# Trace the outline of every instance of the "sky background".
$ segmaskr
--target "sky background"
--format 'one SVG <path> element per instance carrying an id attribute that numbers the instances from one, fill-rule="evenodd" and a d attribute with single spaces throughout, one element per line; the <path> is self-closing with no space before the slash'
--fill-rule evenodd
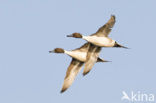
<path id="1" fill-rule="evenodd" d="M 155 65 L 156 51 L 156 18 L 156 0 L 1 0 L 0 3 L 0 103 L 74 103 L 99 103 L 125 103 L 128 101 L 121 101 L 122 91 L 126 91 L 127 93 L 141 91 L 141 93 L 151 93 L 156 94 L 156 84 L 155 80 L 156 76 L 156 63 Z M 89 74 L 84 77 L 82 75 L 82 69 L 71 87 L 61 95 L 60 92 L 68 65 L 69 66 L 71 59 L 69 56 L 61 54 L 49 54 L 48 51 L 58 47 L 68 50 L 72 50 L 79 47 L 85 43 L 86 41 L 80 39 L 68 38 L 65 36 L 74 32 L 79 32 L 85 35 L 89 35 L 95 32 L 109 20 L 111 14 L 116 15 L 116 23 L 110 35 L 111 39 L 112 38 L 121 44 L 132 49 L 112 48 L 103 48 L 100 54 L 100 57 L 113 62 L 107 63 L 97 63 Z"/>

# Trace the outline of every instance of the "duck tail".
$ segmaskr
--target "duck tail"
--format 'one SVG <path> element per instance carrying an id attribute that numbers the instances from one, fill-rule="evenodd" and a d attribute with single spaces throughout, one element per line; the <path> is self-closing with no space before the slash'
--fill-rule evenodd
<path id="1" fill-rule="evenodd" d="M 97 62 L 112 62 L 110 61 L 104 60 L 104 59 L 99 58 L 98 57 Z"/>

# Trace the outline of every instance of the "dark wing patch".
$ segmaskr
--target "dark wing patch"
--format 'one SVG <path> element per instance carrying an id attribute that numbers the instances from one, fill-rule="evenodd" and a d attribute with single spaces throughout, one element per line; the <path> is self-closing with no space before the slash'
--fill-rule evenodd
<path id="1" fill-rule="evenodd" d="M 85 75 L 90 72 L 90 71 L 94 65 L 96 63 L 99 56 L 100 50 L 101 52 L 101 47 L 96 46 L 92 44 L 91 43 L 87 54 L 87 61 L 85 63 L 85 67 L 83 73 L 83 75 Z"/>
<path id="2" fill-rule="evenodd" d="M 100 28 L 99 29 L 95 34 L 92 35 L 102 36 L 106 36 L 107 37 L 111 31 L 113 26 L 114 26 L 115 22 L 115 17 L 116 16 L 112 15 L 108 22 Z"/>
<path id="3" fill-rule="evenodd" d="M 72 59 L 71 63 L 67 70 L 63 85 L 61 92 L 62 93 L 68 89 L 70 87 L 74 80 L 77 75 L 81 69 L 81 68 L 84 63 L 79 61 L 75 59 Z"/>

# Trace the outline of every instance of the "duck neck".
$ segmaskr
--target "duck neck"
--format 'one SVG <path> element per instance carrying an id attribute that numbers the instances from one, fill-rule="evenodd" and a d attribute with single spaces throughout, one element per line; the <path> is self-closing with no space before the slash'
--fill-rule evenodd
<path id="1" fill-rule="evenodd" d="M 65 54 L 69 55 L 69 51 L 65 50 L 64 51 Z"/>
<path id="2" fill-rule="evenodd" d="M 82 34 L 82 39 L 87 40 L 87 37 L 89 36 L 83 36 Z"/>

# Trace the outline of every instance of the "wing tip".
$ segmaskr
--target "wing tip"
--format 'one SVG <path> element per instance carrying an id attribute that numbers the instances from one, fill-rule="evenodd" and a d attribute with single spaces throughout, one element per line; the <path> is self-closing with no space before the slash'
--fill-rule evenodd
<path id="1" fill-rule="evenodd" d="M 62 88 L 62 91 L 61 89 L 60 93 L 64 93 L 67 89 L 68 88 Z"/>
<path id="2" fill-rule="evenodd" d="M 111 14 L 111 18 L 115 21 L 116 21 L 116 18 L 114 14 Z"/>
<path id="3" fill-rule="evenodd" d="M 90 71 L 86 72 L 83 72 L 83 76 L 86 76 Z"/>
<path id="4" fill-rule="evenodd" d="M 111 14 L 111 17 L 115 18 L 115 15 L 113 14 Z"/>

